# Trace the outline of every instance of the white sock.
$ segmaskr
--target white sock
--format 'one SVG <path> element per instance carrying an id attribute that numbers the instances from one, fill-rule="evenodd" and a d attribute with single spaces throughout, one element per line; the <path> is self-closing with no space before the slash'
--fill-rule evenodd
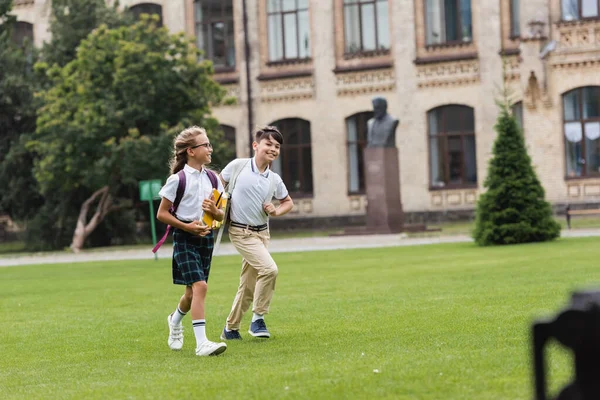
<path id="1" fill-rule="evenodd" d="M 259 319 L 265 319 L 262 317 L 264 316 L 259 314 L 253 313 L 252 321 L 250 322 L 254 322 Z"/>
<path id="2" fill-rule="evenodd" d="M 171 319 L 173 324 L 175 324 L 176 325 L 181 323 L 181 321 L 183 318 L 187 313 L 182 312 L 178 306 L 175 311 L 172 315 Z"/>
<path id="3" fill-rule="evenodd" d="M 206 336 L 205 327 L 205 319 L 202 319 L 198 320 L 194 320 L 192 321 L 193 325 L 193 328 L 197 343 L 197 347 L 198 347 L 207 340 Z"/>

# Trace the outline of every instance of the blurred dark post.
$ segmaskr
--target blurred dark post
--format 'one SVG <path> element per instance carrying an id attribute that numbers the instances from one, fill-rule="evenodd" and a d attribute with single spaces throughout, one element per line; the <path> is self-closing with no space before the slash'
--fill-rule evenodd
<path id="1" fill-rule="evenodd" d="M 553 338 L 566 347 L 573 351 L 575 360 L 575 380 L 562 389 L 556 400 L 600 400 L 600 291 L 583 291 L 573 293 L 569 307 L 562 311 L 554 320 L 537 322 L 533 326 L 534 371 L 536 400 L 547 400 L 546 385 L 546 369 L 544 355 L 544 349 L 549 340 Z"/>

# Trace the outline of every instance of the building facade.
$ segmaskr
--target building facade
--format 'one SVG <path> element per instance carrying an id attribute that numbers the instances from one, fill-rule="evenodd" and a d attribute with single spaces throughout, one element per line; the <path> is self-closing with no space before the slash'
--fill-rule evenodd
<path id="1" fill-rule="evenodd" d="M 219 107 L 213 111 L 228 136 L 235 137 L 237 156 L 250 155 L 250 129 L 263 125 L 277 125 L 286 137 L 280 160 L 273 168 L 280 172 L 297 205 L 288 218 L 321 218 L 330 219 L 364 216 L 366 208 L 364 172 L 362 149 L 366 143 L 366 122 L 372 115 L 372 97 L 386 97 L 389 113 L 401 120 L 395 138 L 399 154 L 401 199 L 409 220 L 416 220 L 431 214 L 471 213 L 481 192 L 496 134 L 494 130 L 503 81 L 511 92 L 513 111 L 522 125 L 528 150 L 549 201 L 556 205 L 600 203 L 600 0 L 175 0 L 149 1 L 121 0 L 120 4 L 134 10 L 160 13 L 162 23 L 171 30 L 189 33 L 215 66 L 215 77 L 237 101 L 236 105 Z M 38 45 L 48 38 L 48 0 L 16 0 L 14 12 Z"/>

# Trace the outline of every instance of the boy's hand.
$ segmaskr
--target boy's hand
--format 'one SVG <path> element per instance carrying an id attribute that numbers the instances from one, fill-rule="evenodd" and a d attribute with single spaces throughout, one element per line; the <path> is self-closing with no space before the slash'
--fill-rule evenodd
<path id="1" fill-rule="evenodd" d="M 277 210 L 275 206 L 271 203 L 265 203 L 263 206 L 264 210 L 268 215 L 273 216 L 277 216 Z"/>
<path id="2" fill-rule="evenodd" d="M 187 231 L 195 235 L 201 236 L 205 236 L 210 233 L 211 229 L 211 227 L 207 225 L 200 221 L 195 220 L 187 224 Z"/>
<path id="3" fill-rule="evenodd" d="M 214 198 L 214 194 L 211 194 L 210 198 L 204 200 L 202 204 L 202 207 L 203 211 L 210 213 L 213 217 L 217 215 L 218 213 L 218 209 L 216 206 L 215 200 Z"/>

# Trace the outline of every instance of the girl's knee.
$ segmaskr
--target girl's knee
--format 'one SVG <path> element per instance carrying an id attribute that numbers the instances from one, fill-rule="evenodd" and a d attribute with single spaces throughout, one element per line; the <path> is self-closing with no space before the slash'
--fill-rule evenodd
<path id="1" fill-rule="evenodd" d="M 205 281 L 197 281 L 192 284 L 192 293 L 196 293 L 202 291 L 206 291 L 207 289 L 207 282 Z"/>

